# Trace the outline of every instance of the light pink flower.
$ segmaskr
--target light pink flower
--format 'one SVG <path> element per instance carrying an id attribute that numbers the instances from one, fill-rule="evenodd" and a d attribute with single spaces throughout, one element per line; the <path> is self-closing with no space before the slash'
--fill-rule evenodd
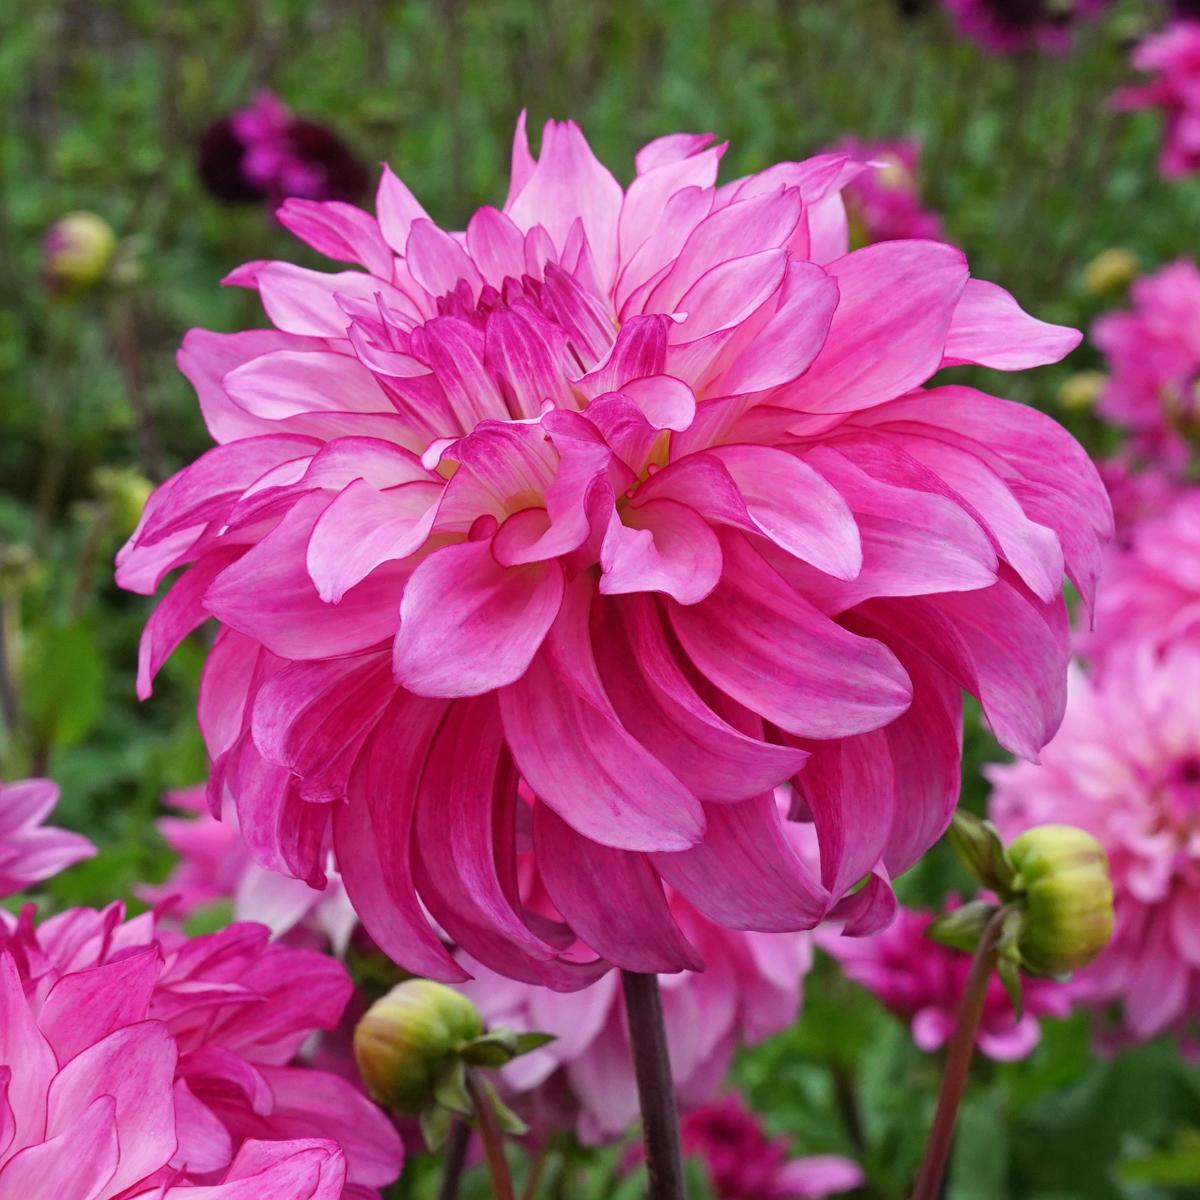
<path id="1" fill-rule="evenodd" d="M 874 994 L 885 1007 L 909 1023 L 913 1041 L 921 1050 L 932 1053 L 944 1047 L 952 1033 L 971 961 L 970 955 L 936 943 L 924 935 L 935 914 L 926 910 L 902 908 L 890 928 L 869 938 L 857 939 L 825 934 L 818 935 L 821 947 L 837 959 L 848 977 Z M 1010 999 L 999 979 L 993 975 L 986 994 L 984 1011 L 976 1044 L 981 1053 L 997 1061 L 1014 1061 L 1028 1056 L 1040 1040 L 1039 1016 L 1065 1017 L 1071 1011 L 1071 996 L 1059 982 L 1036 979 L 1023 980 L 1024 1013 L 1018 1021 Z"/>
<path id="2" fill-rule="evenodd" d="M 1131 449 L 1154 465 L 1177 473 L 1186 465 L 1191 449 L 1189 442 L 1200 430 L 1200 272 L 1190 260 L 1179 260 L 1132 284 L 1132 310 L 1103 314 L 1093 325 L 1092 340 L 1109 359 L 1111 374 L 1097 405 L 1099 414 L 1130 432 Z"/>
<path id="3" fill-rule="evenodd" d="M 976 0 L 943 0 L 944 7 L 952 16 L 960 34 L 977 42 L 991 54 L 1012 55 L 1037 51 L 1063 53 L 1070 48 L 1073 27 L 1081 20 L 1091 18 L 1102 12 L 1107 5 L 1106 0 Z"/>
<path id="4" fill-rule="evenodd" d="M 1151 82 L 1122 89 L 1113 98 L 1119 108 L 1132 109 L 1156 108 L 1163 111 L 1166 125 L 1159 169 L 1167 178 L 1179 178 L 1200 169 L 1200 20 L 1176 20 L 1163 31 L 1146 38 L 1132 53 L 1132 63 L 1138 70 L 1156 76 Z"/>
<path id="5" fill-rule="evenodd" d="M 359 1090 L 342 1078 L 295 1063 L 300 1048 L 315 1030 L 335 1028 L 352 989 L 344 968 L 329 956 L 268 942 L 268 929 L 247 923 L 194 939 L 157 928 L 153 912 L 125 922 L 120 904 L 101 911 L 74 908 L 35 925 L 31 905 L 14 921 L 0 924 L 0 960 L 10 965 L 28 1010 L 22 1029 L 35 1022 L 46 1042 L 43 1059 L 66 1067 L 85 1047 L 126 1026 L 139 1046 L 150 1037 L 148 1054 L 167 1081 L 139 1079 L 140 1068 L 129 1071 L 129 1081 L 159 1106 L 147 1122 L 146 1155 L 155 1156 L 154 1170 L 168 1167 L 192 1183 L 215 1183 L 237 1167 L 239 1153 L 252 1142 L 335 1138 L 348 1163 L 349 1196 L 371 1197 L 397 1177 L 404 1155 L 392 1123 Z M 166 1154 L 150 1136 L 149 1129 L 159 1130 Z M 140 1175 L 110 1193 L 121 1192 Z"/>
<path id="6" fill-rule="evenodd" d="M 324 889 L 311 888 L 305 881 L 264 869 L 255 862 L 239 830 L 233 805 L 226 802 L 221 821 L 214 818 L 209 810 L 204 785 L 167 794 L 167 805 L 191 816 L 161 818 L 156 824 L 167 843 L 181 858 L 162 885 L 143 886 L 138 894 L 150 903 L 170 902 L 171 911 L 185 917 L 204 907 L 224 900 L 231 904 L 235 920 L 258 922 L 267 926 L 275 936 L 287 935 L 290 944 L 308 944 L 316 948 L 331 947 L 340 957 L 345 951 L 358 921 L 333 866 L 327 867 L 328 883 Z"/>
<path id="7" fill-rule="evenodd" d="M 96 853 L 95 847 L 83 836 L 61 829 L 43 826 L 42 822 L 58 802 L 59 787 L 50 780 L 34 778 L 12 783 L 0 783 L 0 898 L 21 891 Z"/>
<path id="8" fill-rule="evenodd" d="M 738 1094 L 730 1094 L 686 1114 L 681 1123 L 681 1137 L 685 1155 L 698 1157 L 706 1167 L 717 1200 L 784 1200 L 822 1198 L 854 1190 L 866 1182 L 862 1169 L 850 1159 L 834 1155 L 819 1155 L 789 1159 L 787 1138 L 769 1139 L 758 1120 Z"/>
<path id="9" fill-rule="evenodd" d="M 367 268 L 324 274 L 280 262 L 249 263 L 228 282 L 257 289 L 275 328 L 228 335 L 193 330 L 180 356 L 218 446 L 157 490 L 118 565 L 122 585 L 149 594 L 172 569 L 188 564 L 146 626 L 139 692 L 183 636 L 212 616 L 221 626 L 203 677 L 199 717 L 213 760 L 213 797 L 232 796 L 243 835 L 259 863 L 321 885 L 330 846 L 367 933 L 404 967 L 438 979 L 463 977 L 426 915 L 466 952 L 500 973 L 566 990 L 589 984 L 612 964 L 648 972 L 701 966 L 662 897 L 663 880 L 716 922 L 770 932 L 809 927 L 832 913 L 860 931 L 880 926 L 893 910 L 888 877 L 910 865 L 943 831 L 958 795 L 961 688 L 977 692 L 1001 741 L 1031 756 L 1056 729 L 1064 696 L 1068 625 L 1060 591 L 1064 564 L 1088 596 L 1111 513 L 1085 452 L 1044 414 L 961 387 L 920 388 L 944 364 L 972 362 L 1013 370 L 1061 358 L 1079 335 L 1028 317 L 1000 287 L 970 279 L 962 253 L 940 242 L 894 241 L 848 253 L 840 189 L 862 166 L 828 154 L 715 186 L 721 148 L 705 135 L 669 135 L 640 151 L 636 180 L 624 191 L 571 123 L 548 123 L 535 161 L 520 123 L 505 208 L 477 211 L 464 235 L 441 231 L 392 172 L 384 171 L 374 216 L 338 204 L 285 203 L 279 219 L 320 251 Z M 822 844 L 819 875 L 798 861 L 785 838 L 771 788 L 796 775 L 797 817 L 814 822 Z M 533 848 L 535 898 L 515 887 L 517 846 Z"/>
<path id="10" fill-rule="evenodd" d="M 1146 642 L 1159 646 L 1200 635 L 1200 488 L 1192 487 L 1181 491 L 1160 513 L 1145 518 L 1130 529 L 1127 546 L 1111 549 L 1096 609 L 1094 626 L 1079 635 L 1079 648 L 1102 672 L 1111 658 L 1121 655 L 1131 643 Z"/>
<path id="11" fill-rule="evenodd" d="M 849 155 L 851 159 L 874 164 L 873 169 L 863 172 L 845 186 L 844 195 L 855 243 L 869 243 L 899 239 L 943 239 L 941 217 L 923 207 L 919 187 L 921 147 L 917 141 L 910 139 L 874 142 L 864 142 L 854 138 L 845 138 L 835 150 Z"/>
<path id="12" fill-rule="evenodd" d="M 1109 947 L 1091 966 L 1073 976 L 1070 987 L 1076 998 L 1099 1007 L 1120 1004 L 1119 1038 L 1142 1040 L 1200 1017 L 1200 643 L 1190 638 L 1160 651 L 1135 644 L 1108 662 L 1100 682 L 1073 673 L 1070 702 L 1062 730 L 1043 754 L 1041 766 L 1020 764 L 992 767 L 991 815 L 1007 839 L 1032 825 L 1055 820 L 1079 826 L 1098 838 L 1108 853 L 1115 894 L 1115 928 Z"/>
<path id="13" fill-rule="evenodd" d="M 473 999 L 489 1025 L 553 1033 L 557 1040 L 505 1067 L 502 1079 L 517 1105 L 541 1134 L 572 1127 L 585 1143 L 601 1143 L 622 1137 L 636 1120 L 640 1110 L 618 976 L 610 973 L 578 993 L 563 995 L 541 987 L 506 979 L 466 958 L 474 979 L 459 986 Z M 811 937 L 805 934 L 762 934 L 730 931 L 706 919 L 679 896 L 670 900 L 674 920 L 707 962 L 705 971 L 665 975 L 660 979 L 669 1051 L 680 1104 L 685 1109 L 709 1102 L 723 1085 L 736 1047 L 756 1043 L 791 1025 L 800 1011 L 803 979 L 811 964 Z"/>

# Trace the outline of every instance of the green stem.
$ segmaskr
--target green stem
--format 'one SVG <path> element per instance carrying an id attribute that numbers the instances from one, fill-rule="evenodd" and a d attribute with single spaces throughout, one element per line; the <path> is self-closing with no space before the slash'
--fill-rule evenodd
<path id="1" fill-rule="evenodd" d="M 456 1200 L 464 1170 L 471 1133 L 470 1127 L 464 1121 L 456 1121 L 450 1133 L 446 1144 L 438 1193 L 438 1200 Z"/>
<path id="2" fill-rule="evenodd" d="M 1000 908 L 986 926 L 975 951 L 959 1008 L 955 1029 L 949 1044 L 937 1106 L 912 1200 L 938 1200 L 953 1139 L 958 1110 L 966 1087 L 989 982 L 997 960 L 997 941 L 1008 909 Z"/>
<path id="3" fill-rule="evenodd" d="M 513 1186 L 504 1147 L 503 1138 L 494 1109 L 486 1093 L 472 1073 L 468 1071 L 466 1077 L 466 1087 L 471 1100 L 484 1149 L 493 1191 L 494 1200 L 515 1200 Z"/>

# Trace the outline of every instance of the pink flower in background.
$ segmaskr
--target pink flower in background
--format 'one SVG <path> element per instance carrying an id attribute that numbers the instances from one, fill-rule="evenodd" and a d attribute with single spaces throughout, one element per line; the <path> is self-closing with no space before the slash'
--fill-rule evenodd
<path id="1" fill-rule="evenodd" d="M 1097 402 L 1098 413 L 1130 433 L 1132 449 L 1152 464 L 1177 472 L 1186 464 L 1191 450 L 1188 439 L 1197 437 L 1200 406 L 1200 272 L 1191 260 L 1180 260 L 1136 281 L 1131 288 L 1133 306 L 1130 311 L 1106 313 L 1097 319 L 1092 330 L 1092 341 L 1110 359 L 1110 380 Z"/>
<path id="2" fill-rule="evenodd" d="M 179 355 L 218 446 L 158 489 L 118 563 L 121 585 L 147 594 L 183 565 L 143 635 L 139 694 L 181 638 L 210 617 L 221 625 L 201 682 L 200 721 L 213 761 L 212 796 L 231 796 L 255 861 L 321 887 L 330 849 L 369 935 L 405 968 L 439 979 L 462 979 L 437 930 L 497 973 L 569 991 L 618 966 L 655 973 L 702 966 L 703 955 L 674 920 L 663 881 L 719 924 L 772 932 L 811 927 L 830 914 L 863 932 L 887 922 L 893 906 L 889 882 L 941 835 L 958 797 L 961 689 L 977 693 L 1001 742 L 1033 756 L 1058 726 L 1069 641 L 1061 585 L 1064 567 L 1089 598 L 1111 512 L 1085 452 L 1044 414 L 961 387 L 921 388 L 944 365 L 970 362 L 1014 370 L 1060 359 L 1079 335 L 1028 317 L 1002 288 L 970 278 L 961 252 L 940 242 L 892 241 L 849 253 L 841 189 L 863 166 L 831 154 L 716 186 L 721 147 L 706 135 L 669 135 L 639 152 L 637 178 L 624 192 L 572 123 L 548 123 L 535 161 L 519 124 L 506 205 L 477 211 L 464 234 L 441 231 L 391 171 L 383 173 L 374 216 L 345 206 L 289 201 L 279 220 L 320 251 L 366 268 L 326 274 L 279 262 L 251 262 L 227 281 L 256 289 L 275 328 L 227 335 L 193 330 Z M 788 843 L 771 789 L 795 776 L 795 817 L 816 826 L 820 870 L 808 869 Z M 517 849 L 534 860 L 518 889 Z"/>
<path id="3" fill-rule="evenodd" d="M 1079 649 L 1103 672 L 1110 658 L 1119 657 L 1130 644 L 1145 643 L 1162 646 L 1179 639 L 1200 637 L 1200 487 L 1183 489 L 1159 514 L 1147 517 L 1131 528 L 1125 546 L 1111 550 L 1103 586 L 1099 594 L 1093 627 L 1079 635 Z"/>
<path id="4" fill-rule="evenodd" d="M 1179 178 L 1200 169 L 1200 20 L 1176 20 L 1164 30 L 1145 39 L 1133 50 L 1132 63 L 1137 69 L 1155 77 L 1150 82 L 1121 89 L 1113 99 L 1117 107 L 1132 110 L 1151 108 L 1161 110 L 1165 118 L 1165 129 L 1159 170 L 1168 178 Z"/>
<path id="5" fill-rule="evenodd" d="M 34 778 L 12 783 L 0 783 L 0 898 L 23 890 L 95 854 L 95 847 L 83 836 L 61 829 L 43 826 L 42 822 L 59 801 L 59 787 L 50 780 Z"/>
<path id="6" fill-rule="evenodd" d="M 1097 466 L 1113 506 L 1115 535 L 1110 551 L 1127 549 L 1144 521 L 1159 515 L 1169 508 L 1181 491 L 1180 482 L 1173 473 L 1160 466 L 1140 463 L 1126 452 L 1110 459 L 1097 461 Z M 1105 571 L 1105 593 L 1113 583 L 1112 570 Z"/>
<path id="7" fill-rule="evenodd" d="M 230 202 L 266 200 L 274 205 L 289 197 L 334 201 L 356 200 L 366 192 L 370 179 L 365 168 L 333 132 L 321 124 L 295 116 L 273 92 L 262 89 L 251 103 L 209 126 L 200 140 L 200 170 L 206 186 L 217 198 Z"/>
<path id="8" fill-rule="evenodd" d="M 1093 18 L 1105 9 L 1108 0 L 943 0 L 943 4 L 954 20 L 960 34 L 975 41 L 991 54 L 1012 55 L 1037 51 L 1061 53 L 1070 49 L 1073 27 L 1082 20 Z"/>
<path id="9" fill-rule="evenodd" d="M 860 244 L 899 239 L 943 239 L 941 216 L 923 207 L 919 187 L 921 148 L 914 139 L 869 142 L 847 137 L 836 148 L 856 160 L 876 164 L 873 169 L 860 174 L 845 186 L 844 195 L 854 242 Z"/>
<path id="10" fill-rule="evenodd" d="M 1078 672 L 1072 676 L 1070 704 L 1061 732 L 1043 753 L 1041 766 L 1018 764 L 992 767 L 991 816 L 1007 839 L 1035 824 L 1062 820 L 1091 832 L 1107 849 L 1115 893 L 1116 924 L 1110 945 L 1094 964 L 1075 975 L 1069 986 L 1074 997 L 1103 1009 L 1117 1003 L 1121 1014 L 1115 1040 L 1142 1040 L 1174 1028 L 1183 1031 L 1200 1016 L 1200 642 L 1188 638 L 1162 650 L 1134 643 L 1110 660 L 1099 683 Z"/>
<path id="11" fill-rule="evenodd" d="M 889 929 L 864 940 L 828 934 L 819 935 L 819 945 L 837 959 L 848 977 L 874 994 L 891 1011 L 909 1023 L 914 1043 L 926 1053 L 941 1049 L 951 1037 L 970 964 L 970 956 L 930 940 L 925 934 L 935 914 L 925 910 L 901 908 Z M 1026 978 L 1023 989 L 1024 1013 L 1018 1021 L 1012 1003 L 997 976 L 989 982 L 977 1044 L 979 1051 L 997 1061 L 1012 1061 L 1028 1056 L 1040 1040 L 1039 1016 L 1065 1017 L 1071 1010 L 1070 993 L 1058 982 Z"/>
<path id="12" fill-rule="evenodd" d="M 300 880 L 265 869 L 254 862 L 250 849 L 241 836 L 232 804 L 226 803 L 220 822 L 209 811 L 204 785 L 167 794 L 167 805 L 191 816 L 161 818 L 156 824 L 170 848 L 179 855 L 179 861 L 163 884 L 140 887 L 139 896 L 151 903 L 170 902 L 171 911 L 185 917 L 206 906 L 223 901 L 231 903 L 234 919 L 264 923 L 276 936 L 289 935 L 288 942 L 330 947 L 340 956 L 345 952 L 358 919 L 333 868 L 328 868 L 329 882 L 321 891 Z"/>
<path id="13" fill-rule="evenodd" d="M 703 1162 L 718 1200 L 790 1200 L 794 1198 L 823 1198 L 854 1190 L 866 1182 L 862 1169 L 850 1159 L 834 1155 L 789 1158 L 787 1138 L 770 1139 L 740 1096 L 732 1093 L 686 1114 L 680 1125 L 684 1153 Z"/>
<path id="14" fill-rule="evenodd" d="M 585 1144 L 620 1139 L 639 1116 L 636 1084 L 618 977 L 610 973 L 579 993 L 567 995 L 500 977 L 480 964 L 466 960 L 475 979 L 461 985 L 490 1025 L 554 1033 L 556 1041 L 511 1063 L 501 1074 L 508 1093 L 539 1134 L 572 1128 Z M 704 918 L 682 898 L 674 895 L 669 903 L 678 926 L 706 960 L 705 972 L 664 975 L 660 981 L 669 1049 L 680 1105 L 685 1109 L 709 1102 L 724 1083 L 736 1047 L 756 1043 L 788 1027 L 800 1014 L 803 980 L 811 964 L 811 936 L 804 934 L 760 934 L 729 931 Z"/>
<path id="15" fill-rule="evenodd" d="M 35 1022 L 48 1045 L 41 1058 L 65 1067 L 90 1043 L 124 1027 L 155 1067 L 148 1079 L 142 1066 L 129 1070 L 126 1086 L 137 1088 L 141 1103 L 158 1106 L 131 1119 L 146 1133 L 133 1141 L 154 1164 L 193 1183 L 216 1183 L 236 1170 L 245 1148 L 256 1143 L 331 1138 L 329 1171 L 346 1159 L 349 1197 L 372 1197 L 397 1177 L 403 1160 L 401 1143 L 389 1120 L 354 1086 L 340 1077 L 296 1064 L 297 1053 L 315 1030 L 336 1027 L 352 987 L 344 968 L 326 955 L 271 943 L 265 926 L 245 924 L 193 939 L 157 928 L 153 912 L 125 922 L 119 903 L 104 910 L 72 909 L 35 925 L 32 906 L 0 928 L 0 963 L 8 964 L 27 1009 L 22 1038 Z M 121 1194 L 134 1178 L 102 1196 Z"/>

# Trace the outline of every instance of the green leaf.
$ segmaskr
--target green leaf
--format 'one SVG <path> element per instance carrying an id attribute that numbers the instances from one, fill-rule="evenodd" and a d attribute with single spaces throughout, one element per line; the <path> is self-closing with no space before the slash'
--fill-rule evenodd
<path id="1" fill-rule="evenodd" d="M 104 663 L 93 632 L 85 623 L 78 622 L 66 626 L 44 625 L 36 628 L 30 638 L 21 676 L 25 717 L 40 742 L 49 749 L 79 743 L 91 730 L 103 708 Z"/>
<path id="2" fill-rule="evenodd" d="M 495 1088 L 490 1081 L 476 1076 L 475 1081 L 484 1096 L 484 1103 L 488 1104 L 494 1113 L 502 1131 L 513 1136 L 522 1136 L 528 1132 L 528 1127 L 500 1098 Z"/>

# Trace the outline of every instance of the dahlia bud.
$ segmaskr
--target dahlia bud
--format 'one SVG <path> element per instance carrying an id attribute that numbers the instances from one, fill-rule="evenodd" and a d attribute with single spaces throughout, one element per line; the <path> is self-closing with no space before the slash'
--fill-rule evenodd
<path id="1" fill-rule="evenodd" d="M 92 482 L 94 490 L 106 505 L 110 517 L 116 529 L 124 536 L 135 528 L 154 485 L 139 473 L 129 468 L 111 467 L 100 467 L 93 473 Z"/>
<path id="2" fill-rule="evenodd" d="M 483 1022 L 475 1006 L 466 996 L 442 984 L 423 979 L 412 979 L 401 983 L 372 1005 L 356 1026 L 353 1039 L 355 1059 L 370 1095 L 383 1106 L 410 1115 L 418 1115 L 435 1102 L 435 1092 L 448 1071 L 453 1069 L 464 1046 L 483 1035 Z"/>
<path id="3" fill-rule="evenodd" d="M 1139 272 L 1141 264 L 1136 254 L 1124 247 L 1113 247 L 1103 251 L 1088 263 L 1083 272 L 1083 285 L 1086 292 L 1098 298 L 1121 292 Z"/>
<path id="4" fill-rule="evenodd" d="M 1014 889 L 1024 898 L 1024 910 L 1017 939 L 1022 964 L 1035 974 L 1064 975 L 1087 965 L 1103 950 L 1111 934 L 1113 922 L 1113 893 L 1105 851 L 1092 835 L 1072 826 L 1052 824 L 1034 827 L 1015 839 L 1008 848 L 1008 856 L 1017 873 Z"/>
<path id="5" fill-rule="evenodd" d="M 1089 370 L 1073 373 L 1060 386 L 1057 393 L 1057 401 L 1062 408 L 1070 410 L 1085 410 L 1093 406 L 1108 383 L 1108 376 L 1102 372 Z"/>
<path id="6" fill-rule="evenodd" d="M 104 219 L 91 212 L 77 211 L 66 214 L 54 223 L 45 235 L 42 245 L 43 275 L 48 286 L 54 291 L 69 295 L 81 294 L 101 280 L 108 269 L 118 244 L 113 229 Z"/>

